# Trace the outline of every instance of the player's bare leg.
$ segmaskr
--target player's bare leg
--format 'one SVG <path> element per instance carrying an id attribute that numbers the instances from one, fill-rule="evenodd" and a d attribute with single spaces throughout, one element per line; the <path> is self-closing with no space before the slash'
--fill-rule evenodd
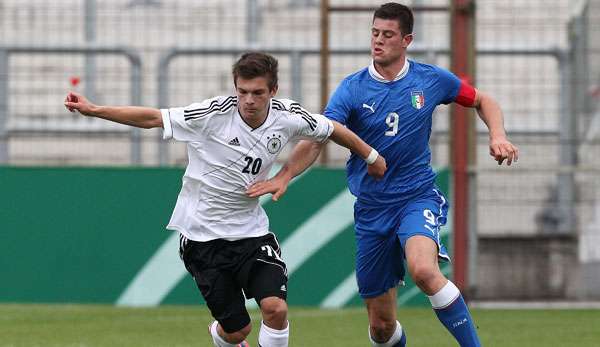
<path id="1" fill-rule="evenodd" d="M 385 342 L 391 337 L 396 325 L 396 288 L 391 288 L 385 293 L 377 297 L 365 299 L 370 326 L 370 332 L 372 339 L 376 342 Z"/>
<path id="2" fill-rule="evenodd" d="M 426 295 L 431 296 L 438 292 L 448 281 L 441 272 L 439 268 L 437 255 L 438 251 L 437 246 L 433 240 L 424 236 L 416 235 L 408 239 L 405 246 L 405 254 L 409 272 L 414 282 Z"/>
<path id="3" fill-rule="evenodd" d="M 438 263 L 438 249 L 436 243 L 426 236 L 417 235 L 409 238 L 405 246 L 405 254 L 409 272 L 417 285 L 428 297 L 438 318 L 455 338 L 461 347 L 481 347 L 471 316 L 458 288 L 441 273 Z"/>
<path id="4" fill-rule="evenodd" d="M 278 297 L 268 297 L 260 300 L 260 307 L 263 319 L 259 334 L 259 347 L 287 347 L 289 338 L 289 324 L 287 318 L 288 307 L 286 301 Z"/>
<path id="5" fill-rule="evenodd" d="M 369 298 L 365 299 L 369 321 L 369 336 L 373 346 L 397 347 L 403 347 L 406 342 L 406 338 L 401 326 L 396 317 L 396 288 L 391 288 L 385 293 L 374 298 Z"/>
<path id="6" fill-rule="evenodd" d="M 286 301 L 278 297 L 268 297 L 261 300 L 260 306 L 263 319 L 264 323 L 269 327 L 273 329 L 281 330 L 286 328 L 288 324 L 287 319 L 287 315 L 288 309 Z"/>
<path id="7" fill-rule="evenodd" d="M 251 330 L 251 323 L 237 332 L 229 333 L 225 332 L 217 321 L 214 321 L 209 327 L 209 332 L 213 338 L 213 342 L 216 347 L 249 347 L 249 344 L 245 340 L 249 334 Z"/>

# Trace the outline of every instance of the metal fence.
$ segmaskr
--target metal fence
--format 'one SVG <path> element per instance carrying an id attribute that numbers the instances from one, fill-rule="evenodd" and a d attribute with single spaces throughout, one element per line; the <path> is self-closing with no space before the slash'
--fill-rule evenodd
<path id="1" fill-rule="evenodd" d="M 320 44 L 319 0 L 209 0 L 203 1 L 167 0 L 5 0 L 0 3 L 0 162 L 15 165 L 180 165 L 186 162 L 184 145 L 161 142 L 159 130 L 136 132 L 129 128 L 70 114 L 61 105 L 68 89 L 80 90 L 99 104 L 141 104 L 151 106 L 181 106 L 216 95 L 232 93 L 231 66 L 241 51 L 252 49 L 272 50 L 281 62 L 280 96 L 298 99 L 310 110 L 320 110 L 319 48 Z M 600 4 L 596 1 L 562 0 L 481 0 L 476 2 L 477 27 L 476 32 L 477 63 L 476 86 L 498 99 L 505 113 L 506 127 L 512 140 L 520 147 L 522 159 L 515 168 L 497 167 L 488 156 L 485 127 L 478 121 L 477 162 L 471 170 L 474 196 L 468 208 L 473 211 L 471 272 L 476 298 L 528 298 L 538 291 L 549 297 L 600 297 L 600 255 L 592 245 L 600 243 L 600 169 L 597 159 L 600 153 Z M 347 75 L 368 64 L 370 12 L 336 12 L 331 15 L 330 45 L 332 52 L 329 92 Z M 419 60 L 449 67 L 449 13 L 439 11 L 416 13 L 415 41 L 409 54 Z M 435 166 L 449 165 L 448 108 L 442 107 L 438 109 L 431 144 Z M 342 165 L 348 153 L 331 144 L 329 165 Z M 375 6 L 385 1 L 339 1 L 330 1 L 333 6 Z M 414 0 L 406 3 L 415 6 L 449 6 L 448 0 Z"/>
<path id="2" fill-rule="evenodd" d="M 600 259 L 593 244 L 600 240 L 598 219 L 600 207 L 600 167 L 596 159 L 600 143 L 592 128 L 599 99 L 593 95 L 598 79 L 598 63 L 591 58 L 598 52 L 593 39 L 600 34 L 598 26 L 599 7 L 595 1 L 511 1 L 499 2 L 478 2 L 478 46 L 528 47 L 532 49 L 556 48 L 556 54 L 543 56 L 494 56 L 478 58 L 478 86 L 498 97 L 506 115 L 506 126 L 512 138 L 520 147 L 523 158 L 516 168 L 497 168 L 487 157 L 487 137 L 479 135 L 477 164 L 473 171 L 473 185 L 475 189 L 470 205 L 476 212 L 471 223 L 477 244 L 472 247 L 473 254 L 471 272 L 474 279 L 474 296 L 482 299 L 599 298 L 600 294 L 598 263 Z"/>

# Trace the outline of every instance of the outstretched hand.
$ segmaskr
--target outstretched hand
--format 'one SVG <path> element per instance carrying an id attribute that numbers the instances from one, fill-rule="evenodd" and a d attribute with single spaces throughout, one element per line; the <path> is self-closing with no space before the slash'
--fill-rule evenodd
<path id="1" fill-rule="evenodd" d="M 276 176 L 268 180 L 257 182 L 251 185 L 246 191 L 247 195 L 252 198 L 258 197 L 269 193 L 273 194 L 272 199 L 274 201 L 278 201 L 281 196 L 286 192 L 289 181 L 289 179 L 280 176 Z"/>
<path id="2" fill-rule="evenodd" d="M 498 165 L 502 165 L 502 164 L 506 159 L 506 163 L 509 167 L 513 161 L 516 162 L 518 161 L 519 153 L 519 149 L 504 137 L 500 137 L 498 138 L 491 138 L 489 146 L 490 151 L 490 155 L 498 162 Z"/>
<path id="3" fill-rule="evenodd" d="M 379 155 L 374 163 L 370 165 L 367 165 L 368 174 L 373 177 L 377 180 L 382 179 L 384 175 L 387 168 L 386 162 L 383 156 Z"/>
<path id="4" fill-rule="evenodd" d="M 93 110 L 96 106 L 88 101 L 83 95 L 73 92 L 69 92 L 66 97 L 64 103 L 65 107 L 71 112 L 79 111 L 82 114 L 88 116 L 93 116 Z"/>

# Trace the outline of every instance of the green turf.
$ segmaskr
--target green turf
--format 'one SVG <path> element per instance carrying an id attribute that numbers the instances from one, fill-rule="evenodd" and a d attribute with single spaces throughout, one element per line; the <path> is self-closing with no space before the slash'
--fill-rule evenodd
<path id="1" fill-rule="evenodd" d="M 10 305 L 0 305 L 0 347 L 34 346 L 38 347 L 133 346 L 212 346 L 207 333 L 207 326 L 212 320 L 204 307 L 181 307 L 173 306 L 147 309 L 119 308 L 108 306 L 74 305 Z M 600 310 L 474 310 L 473 314 L 479 326 L 479 332 L 484 346 L 520 347 L 549 346 L 600 347 Z M 290 311 L 291 329 L 290 347 L 370 346 L 366 337 L 367 319 L 363 309 L 323 310 L 292 307 Z M 411 347 L 423 346 L 428 347 L 458 346 L 437 321 L 430 309 L 400 309 L 401 321 L 406 329 Z M 252 346 L 256 346 L 256 328 L 248 339 Z M 254 322 L 258 322 L 258 313 L 253 310 L 252 315 Z"/>

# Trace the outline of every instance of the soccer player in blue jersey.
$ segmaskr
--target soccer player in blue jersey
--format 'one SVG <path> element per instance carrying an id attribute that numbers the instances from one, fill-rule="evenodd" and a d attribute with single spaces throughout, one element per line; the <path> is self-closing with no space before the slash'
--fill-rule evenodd
<path id="1" fill-rule="evenodd" d="M 380 152 L 387 160 L 388 169 L 382 181 L 368 177 L 365 162 L 353 154 L 347 162 L 348 189 L 358 198 L 355 204 L 356 272 L 359 292 L 366 304 L 370 324 L 369 337 L 373 346 L 397 347 L 406 345 L 406 335 L 396 317 L 397 286 L 402 283 L 405 273 L 404 262 L 417 286 L 427 295 L 438 318 L 461 346 L 481 346 L 471 315 L 458 288 L 441 273 L 437 260 L 450 260 L 445 248 L 440 242 L 439 228 L 445 223 L 448 210 L 448 201 L 434 185 L 435 174 L 430 165 L 431 155 L 428 143 L 431 132 L 433 111 L 439 105 L 454 102 L 466 107 L 474 107 L 488 128 L 490 153 L 500 165 L 505 162 L 509 165 L 518 159 L 518 149 L 508 141 L 503 124 L 503 116 L 498 104 L 494 99 L 469 85 L 445 69 L 406 59 L 406 51 L 412 40 L 413 15 L 409 7 L 395 3 L 387 3 L 375 10 L 371 32 L 372 64 L 344 79 L 330 100 L 325 112 L 326 116 L 345 125 Z M 289 161 L 273 179 L 256 184 L 246 192 L 251 196 L 272 193 L 275 201 L 283 194 L 290 179 L 301 172 L 317 158 L 323 145 L 302 141 L 294 148 Z"/>

